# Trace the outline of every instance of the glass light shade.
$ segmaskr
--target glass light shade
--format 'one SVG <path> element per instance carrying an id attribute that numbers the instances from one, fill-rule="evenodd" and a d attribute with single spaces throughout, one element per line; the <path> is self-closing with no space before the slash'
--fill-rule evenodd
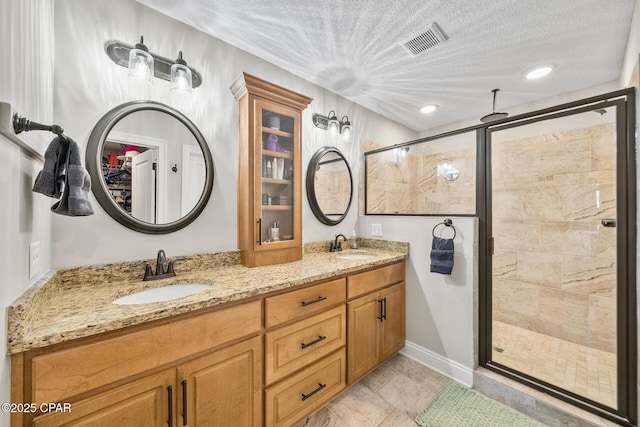
<path id="1" fill-rule="evenodd" d="M 151 86 L 153 84 L 154 70 L 154 60 L 150 53 L 141 49 L 133 48 L 129 54 L 129 78 L 136 79 L 147 81 Z"/>
<path id="2" fill-rule="evenodd" d="M 171 85 L 170 90 L 173 92 L 185 94 L 191 94 L 192 86 L 192 71 L 185 65 L 176 63 L 171 66 L 171 70 L 170 83 Z"/>
<path id="3" fill-rule="evenodd" d="M 347 124 L 348 125 L 343 125 L 341 128 L 341 133 L 344 141 L 349 141 L 350 139 L 351 129 L 351 125 Z"/>
<path id="4" fill-rule="evenodd" d="M 338 134 L 340 124 L 336 116 L 334 111 L 330 111 L 329 114 L 327 126 L 327 129 L 332 136 L 334 136 Z"/>
<path id="5" fill-rule="evenodd" d="M 351 132 L 351 124 L 347 116 L 343 116 L 343 117 L 340 123 L 340 132 L 342 135 L 344 141 L 349 141 Z"/>

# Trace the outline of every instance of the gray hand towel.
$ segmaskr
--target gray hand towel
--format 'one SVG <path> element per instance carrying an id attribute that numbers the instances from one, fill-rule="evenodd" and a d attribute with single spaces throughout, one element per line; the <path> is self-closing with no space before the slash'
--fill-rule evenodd
<path id="1" fill-rule="evenodd" d="M 53 140 L 45 153 L 45 164 L 43 170 L 38 175 L 32 190 L 53 197 L 61 199 L 51 207 L 52 212 L 69 216 L 85 216 L 92 215 L 93 211 L 89 199 L 89 193 L 91 186 L 90 176 L 82 165 L 78 145 L 69 137 L 58 137 Z"/>
<path id="2" fill-rule="evenodd" d="M 45 160 L 43 170 L 38 173 L 32 191 L 37 192 L 56 199 L 60 198 L 64 190 L 64 186 L 66 181 L 66 169 L 68 165 L 69 148 L 69 144 L 64 141 L 59 137 L 55 137 L 51 142 L 45 152 Z"/>
<path id="3" fill-rule="evenodd" d="M 454 239 L 444 239 L 434 236 L 432 243 L 430 271 L 451 276 L 454 262 Z"/>

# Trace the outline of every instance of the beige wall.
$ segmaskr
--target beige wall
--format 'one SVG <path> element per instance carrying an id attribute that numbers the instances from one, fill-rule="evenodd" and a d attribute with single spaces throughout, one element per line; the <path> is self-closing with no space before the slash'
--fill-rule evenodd
<path id="1" fill-rule="evenodd" d="M 496 253 L 494 258 L 493 319 L 609 352 L 615 352 L 615 295 L 616 249 L 615 228 L 604 228 L 599 221 L 604 218 L 615 218 L 615 137 L 613 123 L 578 129 L 492 143 L 492 163 L 493 223 Z"/>

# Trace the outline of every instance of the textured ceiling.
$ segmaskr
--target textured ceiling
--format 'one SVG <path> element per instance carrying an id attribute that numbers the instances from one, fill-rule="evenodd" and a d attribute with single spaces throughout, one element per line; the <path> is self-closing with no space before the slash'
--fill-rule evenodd
<path id="1" fill-rule="evenodd" d="M 298 0 L 137 0 L 148 6 L 274 64 L 367 108 L 418 131 L 469 118 L 478 118 L 492 111 L 492 89 L 500 87 L 495 110 L 508 112 L 509 107 L 614 80 L 619 77 L 635 0 L 459 0 L 330 0 L 320 1 Z M 413 58 L 399 43 L 417 33 L 428 29 L 435 20 L 450 39 Z M 522 74 L 533 66 L 552 63 L 556 68 L 552 74 L 539 80 L 527 81 Z M 434 113 L 424 116 L 418 109 L 425 104 L 437 104 L 441 107 Z"/>

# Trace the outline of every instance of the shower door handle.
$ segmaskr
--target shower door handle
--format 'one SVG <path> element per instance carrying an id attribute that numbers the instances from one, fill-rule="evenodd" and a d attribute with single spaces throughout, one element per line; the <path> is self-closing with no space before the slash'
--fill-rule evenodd
<path id="1" fill-rule="evenodd" d="M 601 220 L 601 224 L 605 227 L 611 227 L 615 228 L 617 225 L 617 220 L 615 219 L 610 218 L 606 218 Z"/>

